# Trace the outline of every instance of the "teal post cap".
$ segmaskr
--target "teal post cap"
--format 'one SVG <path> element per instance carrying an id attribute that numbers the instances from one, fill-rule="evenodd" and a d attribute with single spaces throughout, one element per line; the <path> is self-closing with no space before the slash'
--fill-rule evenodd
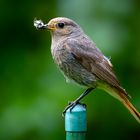
<path id="1" fill-rule="evenodd" d="M 82 104 L 77 104 L 70 112 L 70 108 L 66 111 L 65 118 L 65 131 L 70 132 L 83 132 L 87 131 L 87 117 L 86 110 L 85 106 L 81 105 Z"/>

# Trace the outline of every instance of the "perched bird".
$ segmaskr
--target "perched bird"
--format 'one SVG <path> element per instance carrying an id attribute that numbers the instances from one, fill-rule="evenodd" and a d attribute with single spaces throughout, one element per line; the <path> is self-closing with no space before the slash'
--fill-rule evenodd
<path id="1" fill-rule="evenodd" d="M 49 24 L 45 24 L 40 20 L 36 20 L 34 21 L 34 25 L 39 29 L 46 29 L 50 30 L 52 38 L 51 51 L 53 58 L 55 62 L 66 78 L 79 84 L 80 85 L 87 87 L 87 90 L 78 98 L 65 108 L 64 114 L 66 110 L 71 107 L 73 108 L 80 100 L 94 89 L 99 88 L 104 90 L 111 95 L 116 98 L 126 107 L 139 123 L 140 123 L 140 114 L 131 103 L 128 98 L 128 94 L 126 92 L 121 86 L 117 78 L 112 69 L 112 65 L 109 59 L 103 55 L 103 53 L 97 48 L 95 43 L 88 37 L 77 23 L 70 19 L 62 17 L 58 17 L 58 18 L 51 19 L 48 23 Z"/>

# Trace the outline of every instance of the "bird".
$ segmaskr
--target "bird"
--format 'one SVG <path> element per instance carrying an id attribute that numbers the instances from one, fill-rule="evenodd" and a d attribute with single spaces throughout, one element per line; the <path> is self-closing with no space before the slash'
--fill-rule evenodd
<path id="1" fill-rule="evenodd" d="M 96 88 L 101 89 L 105 91 L 117 99 L 123 104 L 139 123 L 140 123 L 140 114 L 137 109 L 133 106 L 129 99 L 129 96 L 125 90 L 120 84 L 113 70 L 113 66 L 111 62 L 102 52 L 90 38 L 90 37 L 85 34 L 83 30 L 76 22 L 71 19 L 64 17 L 57 17 L 52 19 L 46 24 L 44 24 L 42 20 L 39 20 L 35 19 L 34 22 L 34 26 L 38 29 L 46 29 L 50 31 L 52 40 L 51 41 L 51 51 L 54 61 L 57 65 L 60 70 L 63 74 L 67 81 L 71 81 L 87 88 L 79 97 L 68 105 L 65 109 L 63 113 L 65 113 L 67 109 L 71 108 L 72 109 L 77 104 L 87 95 L 94 89 Z"/>

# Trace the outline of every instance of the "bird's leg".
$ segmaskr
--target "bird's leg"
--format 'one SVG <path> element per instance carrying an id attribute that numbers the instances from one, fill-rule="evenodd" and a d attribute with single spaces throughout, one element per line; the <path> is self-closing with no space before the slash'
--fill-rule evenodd
<path id="1" fill-rule="evenodd" d="M 87 90 L 82 93 L 79 97 L 68 105 L 64 110 L 62 114 L 64 116 L 67 110 L 70 108 L 70 112 L 77 104 L 81 104 L 78 102 L 80 102 L 82 98 L 83 99 L 87 94 L 91 92 L 94 88 L 88 88 Z"/>

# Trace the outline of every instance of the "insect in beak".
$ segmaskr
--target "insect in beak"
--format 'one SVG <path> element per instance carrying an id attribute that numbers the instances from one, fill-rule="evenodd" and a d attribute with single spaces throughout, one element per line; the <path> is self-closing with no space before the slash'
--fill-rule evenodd
<path id="1" fill-rule="evenodd" d="M 43 23 L 43 21 L 41 20 L 37 20 L 35 17 L 34 22 L 34 26 L 38 29 L 48 29 L 48 25 Z"/>

